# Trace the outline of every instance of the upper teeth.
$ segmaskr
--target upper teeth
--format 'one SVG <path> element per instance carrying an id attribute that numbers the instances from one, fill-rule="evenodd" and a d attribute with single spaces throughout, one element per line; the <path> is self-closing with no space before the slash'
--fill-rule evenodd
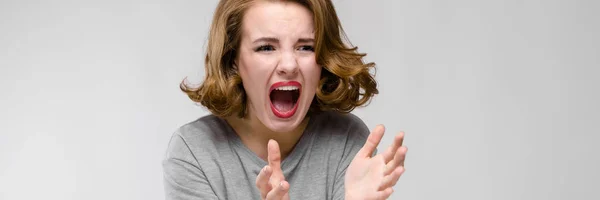
<path id="1" fill-rule="evenodd" d="M 296 86 L 282 86 L 275 89 L 278 90 L 282 90 L 287 91 L 294 90 L 298 90 L 298 87 Z"/>

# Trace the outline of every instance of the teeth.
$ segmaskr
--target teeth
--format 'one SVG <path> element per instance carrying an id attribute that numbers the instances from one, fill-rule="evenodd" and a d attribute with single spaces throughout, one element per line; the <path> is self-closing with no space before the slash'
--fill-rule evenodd
<path id="1" fill-rule="evenodd" d="M 282 86 L 275 89 L 278 90 L 283 90 L 285 91 L 298 90 L 298 87 L 296 86 Z"/>

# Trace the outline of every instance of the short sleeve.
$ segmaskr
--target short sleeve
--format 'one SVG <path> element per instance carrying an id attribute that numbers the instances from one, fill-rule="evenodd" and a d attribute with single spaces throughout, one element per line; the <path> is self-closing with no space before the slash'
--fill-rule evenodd
<path id="1" fill-rule="evenodd" d="M 169 143 L 166 155 L 162 163 L 163 168 L 165 195 L 167 200 L 189 200 L 212 199 L 218 199 L 215 193 L 211 187 L 204 173 L 198 164 L 197 160 L 190 150 L 184 139 L 179 134 L 175 133 L 172 137 Z"/>

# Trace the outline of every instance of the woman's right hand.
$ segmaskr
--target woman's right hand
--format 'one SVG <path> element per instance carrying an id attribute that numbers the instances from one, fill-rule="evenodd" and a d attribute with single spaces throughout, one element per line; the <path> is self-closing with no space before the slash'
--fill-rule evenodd
<path id="1" fill-rule="evenodd" d="M 256 185 L 260 192 L 261 199 L 266 200 L 289 200 L 289 190 L 290 186 L 288 182 L 286 181 L 280 166 L 281 162 L 281 156 L 279 147 L 278 143 L 274 140 L 269 140 L 268 145 L 268 165 L 263 168 L 258 175 L 256 181 Z"/>

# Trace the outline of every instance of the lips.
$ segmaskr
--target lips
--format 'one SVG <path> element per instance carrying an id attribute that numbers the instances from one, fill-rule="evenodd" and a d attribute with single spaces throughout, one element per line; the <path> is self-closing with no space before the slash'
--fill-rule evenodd
<path id="1" fill-rule="evenodd" d="M 270 87 L 269 92 L 270 107 L 275 116 L 282 118 L 289 118 L 293 116 L 297 110 L 299 102 L 299 98 L 301 93 L 301 84 L 296 81 L 290 81 L 286 82 L 279 82 L 275 83 Z"/>

